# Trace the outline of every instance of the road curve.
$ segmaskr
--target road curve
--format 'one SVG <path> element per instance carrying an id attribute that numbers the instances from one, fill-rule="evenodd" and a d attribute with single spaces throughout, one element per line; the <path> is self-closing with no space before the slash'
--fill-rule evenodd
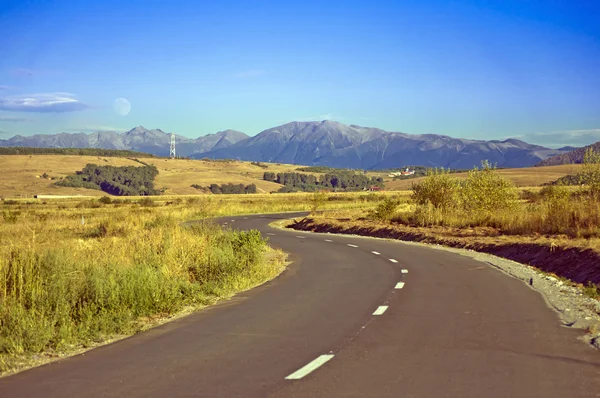
<path id="1" fill-rule="evenodd" d="M 391 397 L 600 397 L 600 353 L 576 339 L 581 332 L 562 327 L 555 313 L 547 307 L 541 296 L 523 283 L 477 261 L 452 253 L 393 242 L 346 236 L 311 234 L 271 229 L 268 223 L 294 214 L 230 217 L 217 220 L 222 224 L 241 229 L 256 228 L 269 237 L 271 244 L 288 252 L 293 263 L 275 280 L 200 312 L 84 354 L 0 379 L 0 397 Z"/>

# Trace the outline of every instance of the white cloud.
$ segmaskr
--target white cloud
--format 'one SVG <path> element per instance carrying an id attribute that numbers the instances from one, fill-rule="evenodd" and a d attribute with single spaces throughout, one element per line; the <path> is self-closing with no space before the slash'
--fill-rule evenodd
<path id="1" fill-rule="evenodd" d="M 232 75 L 236 78 L 250 78 L 260 76 L 266 73 L 264 72 L 266 71 L 257 69 L 255 70 L 248 70 L 239 72 Z"/>
<path id="2" fill-rule="evenodd" d="M 48 93 L 21 95 L 0 98 L 0 110 L 23 112 L 56 113 L 69 112 L 83 110 L 90 107 L 76 99 L 74 94 L 58 92 L 56 93 Z"/>
<path id="3" fill-rule="evenodd" d="M 527 142 L 553 147 L 572 146 L 585 146 L 600 141 L 600 128 L 595 129 L 567 130 L 542 133 L 534 133 L 526 134 L 516 137 Z"/>
<path id="4" fill-rule="evenodd" d="M 339 120 L 343 120 L 344 118 L 340 116 L 335 116 L 331 113 L 326 113 L 328 114 L 317 115 L 319 116 L 302 117 L 293 119 L 292 121 L 304 122 L 313 121 L 333 120 L 334 119 Z"/>
<path id="5" fill-rule="evenodd" d="M 67 131 L 78 132 L 94 132 L 105 131 L 124 132 L 129 130 L 129 129 L 117 127 L 102 125 L 87 125 L 89 126 L 85 126 L 77 128 L 71 128 L 67 129 Z"/>
<path id="6" fill-rule="evenodd" d="M 28 122 L 32 120 L 26 118 L 13 116 L 6 116 L 0 115 L 0 122 Z"/>

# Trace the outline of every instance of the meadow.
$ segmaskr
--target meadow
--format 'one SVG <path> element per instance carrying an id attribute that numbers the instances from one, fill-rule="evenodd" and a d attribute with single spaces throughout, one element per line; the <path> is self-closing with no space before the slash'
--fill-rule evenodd
<path id="1" fill-rule="evenodd" d="M 360 208 L 373 208 L 385 196 L 381 194 L 352 193 L 348 194 L 314 194 L 166 196 L 122 199 L 105 197 L 80 200 L 4 200 L 0 206 L 0 373 L 18 369 L 31 363 L 32 356 L 54 357 L 134 333 L 182 311 L 192 311 L 273 278 L 284 269 L 285 255 L 269 247 L 267 241 L 256 231 L 237 232 L 222 228 L 210 221 L 210 217 L 268 212 Z M 190 225 L 182 224 L 191 220 L 201 220 Z"/>
<path id="2" fill-rule="evenodd" d="M 56 180 L 72 174 L 90 164 L 120 166 L 141 166 L 139 162 L 129 158 L 67 155 L 0 155 L 0 197 L 8 198 L 31 197 L 38 194 L 63 195 L 101 196 L 105 194 L 98 190 L 54 186 Z M 256 184 L 258 193 L 267 193 L 277 191 L 283 186 L 274 182 L 262 180 L 265 172 L 279 173 L 294 172 L 318 176 L 323 173 L 299 171 L 304 166 L 272 163 L 263 163 L 259 166 L 250 162 L 234 161 L 218 161 L 152 158 L 138 158 L 139 161 L 156 166 L 159 172 L 154 184 L 156 189 L 166 188 L 165 195 L 196 195 L 201 192 L 191 186 L 195 184 L 205 187 L 215 184 Z M 576 172 L 580 165 L 562 165 L 560 166 L 536 167 L 517 169 L 503 169 L 498 171 L 520 187 L 529 187 L 538 186 Z M 403 180 L 390 178 L 387 173 L 379 171 L 368 171 L 367 177 L 383 177 L 386 190 L 395 191 L 410 190 L 413 183 L 419 182 L 423 178 L 407 179 Z M 468 173 L 456 173 L 457 178 L 466 179 Z"/>

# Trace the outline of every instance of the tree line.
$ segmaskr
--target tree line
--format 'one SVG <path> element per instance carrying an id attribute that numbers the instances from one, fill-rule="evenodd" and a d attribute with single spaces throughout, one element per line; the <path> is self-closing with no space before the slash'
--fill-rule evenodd
<path id="1" fill-rule="evenodd" d="M 341 170 L 334 173 L 327 173 L 318 177 L 309 174 L 295 173 L 281 173 L 265 172 L 263 176 L 264 180 L 278 183 L 285 186 L 278 192 L 293 192 L 300 191 L 311 192 L 323 189 L 328 189 L 336 191 L 354 191 L 366 189 L 372 186 L 383 187 L 383 179 L 378 177 L 369 177 L 363 174 L 358 174 L 354 172 Z"/>
<path id="2" fill-rule="evenodd" d="M 257 193 L 257 188 L 255 184 L 251 184 L 246 186 L 243 184 L 237 184 L 229 183 L 220 185 L 212 183 L 209 187 L 210 192 L 214 194 L 250 194 Z"/>
<path id="3" fill-rule="evenodd" d="M 55 183 L 55 185 L 69 187 L 75 187 L 101 190 L 109 194 L 119 196 L 137 196 L 158 195 L 160 192 L 154 189 L 154 178 L 158 175 L 158 171 L 156 167 L 151 165 L 139 167 L 127 166 L 115 167 L 117 166 L 100 166 L 93 164 L 87 164 L 81 171 L 77 171 L 75 175 L 68 176 L 64 179 Z"/>

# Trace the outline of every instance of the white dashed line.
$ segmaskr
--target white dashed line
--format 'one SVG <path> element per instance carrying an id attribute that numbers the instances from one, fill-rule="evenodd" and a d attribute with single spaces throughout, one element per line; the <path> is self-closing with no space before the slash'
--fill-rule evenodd
<path id="1" fill-rule="evenodd" d="M 326 239 L 323 241 L 330 242 L 334 242 L 332 240 Z"/>
<path id="2" fill-rule="evenodd" d="M 350 247 L 357 248 L 358 246 L 357 245 L 349 244 L 346 245 Z"/>
<path id="3" fill-rule="evenodd" d="M 244 220 L 247 220 L 248 218 L 249 217 L 244 217 Z"/>
<path id="4" fill-rule="evenodd" d="M 380 253 L 376 251 L 372 251 L 372 253 L 376 255 L 380 255 Z"/>
<path id="5" fill-rule="evenodd" d="M 320 356 L 295 372 L 284 378 L 290 380 L 297 380 L 302 378 L 309 374 L 333 358 L 334 357 L 333 353 Z"/>
<path id="6" fill-rule="evenodd" d="M 296 236 L 296 238 L 302 239 L 306 239 L 306 237 L 302 236 Z"/>
<path id="7" fill-rule="evenodd" d="M 275 234 L 273 233 L 267 233 L 267 235 L 271 236 L 275 236 Z"/>
<path id="8" fill-rule="evenodd" d="M 231 220 L 231 222 L 235 222 L 235 220 Z"/>
<path id="9" fill-rule="evenodd" d="M 398 261 L 394 259 L 390 259 L 391 262 L 393 263 L 397 263 Z"/>
<path id="10" fill-rule="evenodd" d="M 408 272 L 408 270 L 406 269 L 402 269 L 401 272 L 403 274 L 407 274 Z"/>
<path id="11" fill-rule="evenodd" d="M 375 311 L 373 314 L 374 315 L 382 315 L 388 308 L 388 306 L 379 306 Z"/>
<path id="12" fill-rule="evenodd" d="M 402 289 L 404 287 L 405 283 L 406 282 L 399 282 L 395 285 L 395 289 Z"/>

